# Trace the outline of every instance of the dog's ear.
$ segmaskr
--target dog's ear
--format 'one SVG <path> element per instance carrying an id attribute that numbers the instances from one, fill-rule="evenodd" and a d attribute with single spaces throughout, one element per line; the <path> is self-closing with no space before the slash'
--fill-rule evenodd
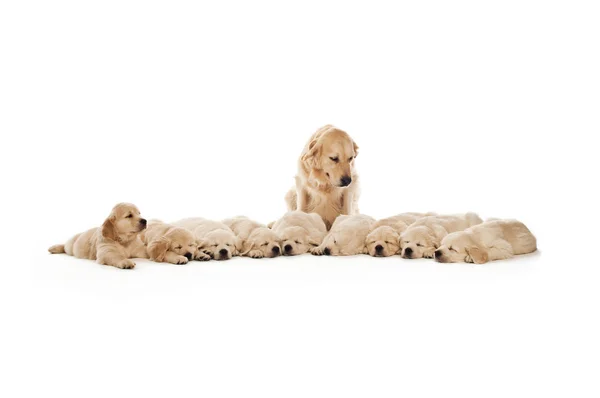
<path id="1" fill-rule="evenodd" d="M 302 161 L 312 168 L 315 168 L 319 166 L 319 154 L 321 149 L 321 145 L 317 139 L 313 139 L 309 144 L 307 152 L 302 156 Z"/>
<path id="2" fill-rule="evenodd" d="M 359 150 L 359 148 L 357 144 L 353 140 L 354 155 L 355 157 L 358 156 Z"/>
<path id="3" fill-rule="evenodd" d="M 466 249 L 468 256 L 469 254 L 474 263 L 478 264 L 482 264 L 487 263 L 489 259 L 487 251 L 483 250 L 477 246 L 473 246 L 473 247 Z"/>
<path id="4" fill-rule="evenodd" d="M 244 243 L 242 239 L 238 236 L 236 236 L 234 246 L 236 253 L 234 254 L 236 254 L 240 253 L 243 249 L 244 247 Z M 252 246 L 252 244 L 249 245 Z M 248 252 L 250 250 L 249 248 Z"/>
<path id="5" fill-rule="evenodd" d="M 368 255 L 369 255 L 369 251 L 367 245 L 364 245 L 363 248 L 362 253 Z"/>
<path id="6" fill-rule="evenodd" d="M 251 251 L 254 246 L 253 242 L 249 240 L 243 241 L 238 237 L 236 239 L 236 250 L 238 250 L 239 251 L 241 256 L 243 256 L 247 254 Z M 238 245 L 237 240 L 242 241 L 242 242 L 241 246 Z"/>
<path id="7" fill-rule="evenodd" d="M 166 254 L 170 246 L 171 242 L 169 239 L 164 236 L 160 238 L 153 241 L 149 244 L 147 249 L 149 257 L 152 261 L 163 262 Z"/>
<path id="8" fill-rule="evenodd" d="M 431 235 L 432 240 L 434 240 L 436 249 L 441 243 L 441 241 L 448 233 L 446 229 L 439 225 L 435 224 L 431 226 L 431 228 L 433 232 Z"/>
<path id="9" fill-rule="evenodd" d="M 101 228 L 101 234 L 104 238 L 116 241 L 118 240 L 118 234 L 115 227 L 114 222 L 116 218 L 115 216 L 111 216 L 105 220 Z"/>

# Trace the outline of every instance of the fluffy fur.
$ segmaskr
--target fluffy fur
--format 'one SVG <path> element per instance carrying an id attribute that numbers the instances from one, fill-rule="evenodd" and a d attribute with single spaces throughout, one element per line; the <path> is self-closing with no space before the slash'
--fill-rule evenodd
<path id="1" fill-rule="evenodd" d="M 229 227 L 242 241 L 241 256 L 245 256 L 253 258 L 261 258 L 265 257 L 269 258 L 278 257 L 281 253 L 281 248 L 279 244 L 279 238 L 276 233 L 267 227 L 267 226 L 252 220 L 246 217 L 242 216 L 224 220 L 223 223 Z"/>
<path id="2" fill-rule="evenodd" d="M 442 263 L 455 262 L 465 262 L 481 264 L 491 261 L 511 258 L 515 255 L 531 253 L 537 250 L 536 238 L 524 224 L 515 220 L 494 220 L 477 225 L 463 231 L 451 233 L 442 239 L 441 246 L 435 252 L 435 260 Z"/>
<path id="3" fill-rule="evenodd" d="M 402 257 L 407 259 L 426 258 L 433 258 L 435 250 L 439 247 L 443 238 L 450 233 L 458 231 L 462 231 L 470 227 L 482 223 L 481 219 L 476 213 L 468 213 L 461 215 L 437 216 L 424 217 L 418 220 L 408 227 L 401 236 Z"/>
<path id="4" fill-rule="evenodd" d="M 166 262 L 174 264 L 185 264 L 192 259 L 201 260 L 209 260 L 210 256 L 198 251 L 195 237 L 190 231 L 184 228 L 175 226 L 158 221 L 150 221 L 146 230 L 140 234 L 140 238 L 145 244 L 148 256 L 152 261 L 161 262 Z"/>
<path id="5" fill-rule="evenodd" d="M 375 221 L 372 217 L 364 215 L 342 215 L 337 218 L 328 234 L 324 239 L 321 245 L 311 251 L 315 255 L 321 255 L 346 256 L 362 254 L 367 254 L 367 249 L 365 243 L 370 230 Z"/>
<path id="6" fill-rule="evenodd" d="M 227 225 L 221 222 L 209 220 L 202 218 L 189 218 L 173 223 L 173 225 L 185 228 L 192 232 L 195 236 L 198 247 L 198 251 L 206 255 L 215 260 L 228 260 L 239 254 L 242 246 L 242 242 Z"/>
<path id="7" fill-rule="evenodd" d="M 146 228 L 147 221 L 142 218 L 137 207 L 128 203 L 120 203 L 115 206 L 101 227 L 94 228 L 74 236 L 64 244 L 54 245 L 48 249 L 51 254 L 64 253 L 79 258 L 94 260 L 101 264 L 112 266 L 123 269 L 131 269 L 135 267 L 135 262 L 131 258 L 147 258 L 144 245 L 139 238 L 139 233 Z"/>
<path id="8" fill-rule="evenodd" d="M 359 196 L 358 175 L 354 167 L 354 160 L 358 153 L 358 146 L 347 133 L 330 125 L 326 125 L 314 133 L 306 145 L 298 161 L 298 172 L 296 176 L 296 186 L 285 195 L 289 211 L 298 210 L 308 213 L 316 213 L 320 215 L 329 229 L 337 217 L 342 214 L 349 215 L 359 214 L 358 201 Z"/>
<path id="9" fill-rule="evenodd" d="M 306 213 L 299 211 L 292 211 L 287 213 L 272 225 L 271 227 L 281 240 L 284 255 L 290 256 L 303 254 L 322 243 L 323 239 L 327 233 L 327 229 L 325 223 L 319 215 L 315 213 Z"/>
<path id="10" fill-rule="evenodd" d="M 387 257 L 397 254 L 400 250 L 400 235 L 413 223 L 419 219 L 428 216 L 435 215 L 435 213 L 404 213 L 398 215 L 380 220 L 374 223 L 369 234 L 366 239 L 366 243 L 368 254 L 375 257 Z"/>

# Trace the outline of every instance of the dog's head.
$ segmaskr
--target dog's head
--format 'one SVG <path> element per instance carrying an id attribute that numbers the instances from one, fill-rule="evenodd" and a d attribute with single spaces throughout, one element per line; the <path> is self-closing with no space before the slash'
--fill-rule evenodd
<path id="1" fill-rule="evenodd" d="M 440 246 L 440 242 L 434 231 L 430 227 L 423 225 L 409 227 L 403 234 L 400 239 L 401 248 L 402 248 L 401 254 L 403 258 L 412 259 L 416 259 L 425 257 L 428 258 L 432 258 L 436 249 Z"/>
<path id="2" fill-rule="evenodd" d="M 369 255 L 376 257 L 388 257 L 397 254 L 400 249 L 399 240 L 400 236 L 392 227 L 386 226 L 381 226 L 372 231 L 366 238 L 366 246 Z"/>
<path id="3" fill-rule="evenodd" d="M 307 229 L 297 226 L 296 226 L 286 228 L 280 233 L 281 245 L 283 249 L 283 254 L 289 256 L 304 254 L 308 252 L 312 248 L 318 246 L 321 242 L 323 237 L 321 233 L 315 232 L 311 234 Z"/>
<path id="4" fill-rule="evenodd" d="M 127 203 L 118 203 L 112 210 L 109 216 L 104 222 L 101 228 L 101 233 L 104 238 L 123 243 L 129 242 L 135 238 L 139 232 L 145 229 L 147 225 L 147 221 L 141 217 L 140 212 L 135 205 Z"/>
<path id="5" fill-rule="evenodd" d="M 268 228 L 264 227 L 260 227 L 254 229 L 243 243 L 241 256 L 248 253 L 252 250 L 260 250 L 264 257 L 271 258 L 279 256 L 281 253 L 281 249 L 279 243 L 279 238 L 275 232 Z"/>
<path id="6" fill-rule="evenodd" d="M 238 238 L 231 230 L 219 229 L 210 232 L 197 242 L 198 244 L 198 250 L 208 255 L 215 260 L 228 260 L 239 253 L 242 245 L 241 239 Z"/>
<path id="7" fill-rule="evenodd" d="M 308 150 L 302 157 L 302 161 L 311 174 L 311 177 L 321 184 L 339 187 L 344 187 L 349 186 L 352 182 L 354 160 L 358 153 L 358 147 L 347 133 L 330 125 L 327 130 L 320 135 L 317 135 L 308 145 Z"/>
<path id="8" fill-rule="evenodd" d="M 488 262 L 488 252 L 475 242 L 471 233 L 464 231 L 450 233 L 441 241 L 441 246 L 434 252 L 435 260 L 442 263 L 467 262 L 473 262 L 477 264 L 482 264 Z"/>
<path id="9" fill-rule="evenodd" d="M 165 234 L 148 243 L 148 253 L 151 260 L 160 262 L 164 261 L 166 253 L 170 251 L 185 257 L 190 261 L 194 258 L 197 248 L 196 240 L 193 234 L 185 228 L 173 227 L 168 230 Z"/>

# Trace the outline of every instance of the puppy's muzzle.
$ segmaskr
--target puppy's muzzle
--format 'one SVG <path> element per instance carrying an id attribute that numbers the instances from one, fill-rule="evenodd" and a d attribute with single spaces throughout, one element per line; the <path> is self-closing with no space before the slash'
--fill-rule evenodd
<path id="1" fill-rule="evenodd" d="M 293 248 L 290 244 L 286 244 L 284 248 L 285 254 L 291 254 L 291 253 L 293 249 Z"/>
<path id="2" fill-rule="evenodd" d="M 376 254 L 380 255 L 382 254 L 384 249 L 382 245 L 377 245 L 375 248 Z"/>
<path id="3" fill-rule="evenodd" d="M 274 246 L 272 249 L 273 256 L 278 256 L 280 253 L 280 248 L 278 246 Z"/>
<path id="4" fill-rule="evenodd" d="M 328 256 L 331 255 L 331 250 L 329 248 L 325 248 L 323 251 L 324 254 Z"/>
<path id="5" fill-rule="evenodd" d="M 221 249 L 219 252 L 219 259 L 227 259 L 229 256 L 229 251 L 226 249 Z"/>
<path id="6" fill-rule="evenodd" d="M 142 218 L 142 219 L 139 220 L 139 225 L 140 231 L 145 229 L 147 226 L 147 220 Z"/>
<path id="7" fill-rule="evenodd" d="M 189 253 L 189 252 L 185 254 L 185 256 L 188 260 L 192 260 L 192 253 Z"/>
<path id="8" fill-rule="evenodd" d="M 407 258 L 411 258 L 412 256 L 413 250 L 411 248 L 407 248 L 404 250 L 404 254 L 403 257 Z"/>

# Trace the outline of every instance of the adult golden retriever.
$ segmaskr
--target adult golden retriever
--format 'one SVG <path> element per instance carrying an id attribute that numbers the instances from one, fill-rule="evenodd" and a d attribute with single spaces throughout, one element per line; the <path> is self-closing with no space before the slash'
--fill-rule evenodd
<path id="1" fill-rule="evenodd" d="M 145 247 L 139 238 L 139 233 L 146 228 L 147 223 L 145 219 L 141 218 L 140 212 L 136 206 L 128 203 L 120 203 L 115 206 L 101 227 L 91 229 L 85 232 L 75 235 L 64 244 L 54 245 L 48 249 L 51 254 L 64 253 L 79 258 L 97 260 L 98 263 L 123 269 L 130 269 L 135 267 L 135 262 L 130 258 L 147 258 Z"/>
<path id="2" fill-rule="evenodd" d="M 303 150 L 298 162 L 298 172 L 296 176 L 296 187 L 290 190 L 286 196 L 286 200 L 289 211 L 299 210 L 308 213 L 317 213 L 322 217 L 329 230 L 338 215 L 353 215 L 359 212 L 358 205 L 359 193 L 358 176 L 354 166 L 354 161 L 358 153 L 358 146 L 347 133 L 330 125 L 326 125 L 313 134 Z"/>
<path id="3" fill-rule="evenodd" d="M 439 248 L 435 252 L 435 260 L 442 263 L 453 262 L 465 262 L 481 264 L 491 261 L 511 258 L 515 255 L 531 253 L 537 250 L 536 238 L 524 224 L 516 220 L 493 220 L 474 226 L 463 231 L 451 233 L 444 237 Z"/>

